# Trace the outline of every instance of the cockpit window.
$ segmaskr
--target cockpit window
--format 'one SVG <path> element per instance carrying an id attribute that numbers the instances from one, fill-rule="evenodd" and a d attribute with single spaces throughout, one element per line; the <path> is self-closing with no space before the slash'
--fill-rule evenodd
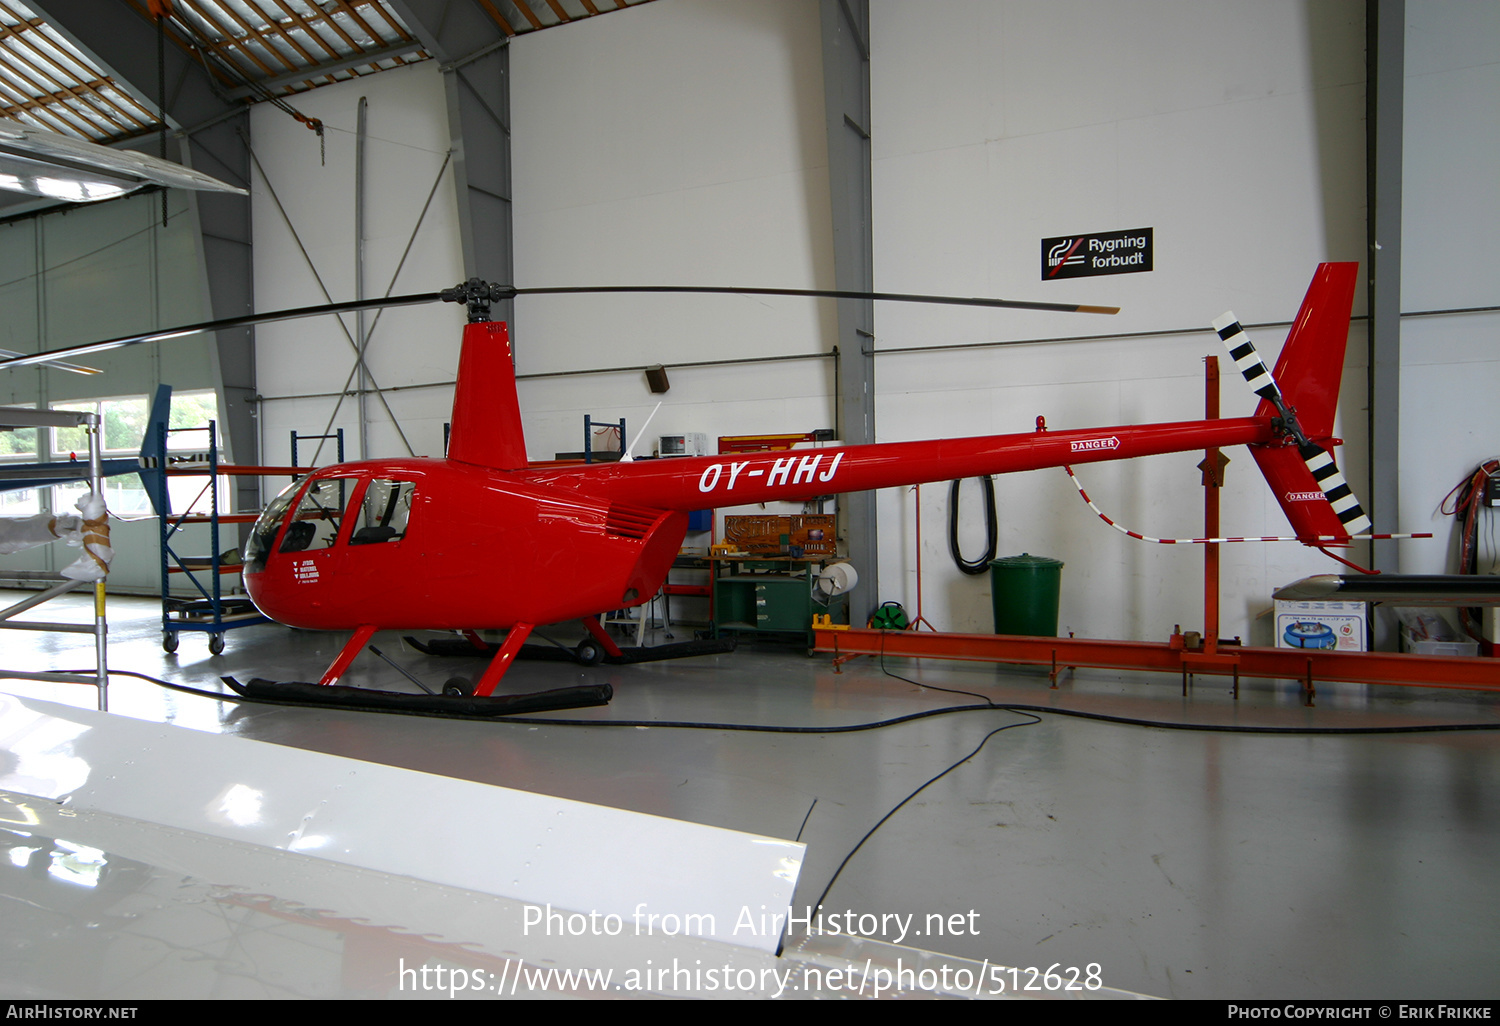
<path id="1" fill-rule="evenodd" d="M 246 570 L 253 573 L 264 569 L 265 560 L 274 542 L 276 534 L 302 482 L 294 481 L 280 492 L 267 506 L 256 521 L 247 542 L 246 553 Z"/>
<path id="2" fill-rule="evenodd" d="M 337 539 L 348 494 L 358 480 L 351 478 L 325 478 L 312 481 L 298 505 L 286 530 L 279 551 L 285 553 L 320 550 L 331 547 Z"/>
<path id="3" fill-rule="evenodd" d="M 414 483 L 407 481 L 373 479 L 365 492 L 357 524 L 350 541 L 351 545 L 375 544 L 400 540 L 406 532 L 414 491 Z"/>

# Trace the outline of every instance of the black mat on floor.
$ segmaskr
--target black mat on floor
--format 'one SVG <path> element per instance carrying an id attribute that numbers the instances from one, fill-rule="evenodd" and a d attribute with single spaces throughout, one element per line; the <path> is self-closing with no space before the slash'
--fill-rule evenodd
<path id="1" fill-rule="evenodd" d="M 602 662 L 617 665 L 731 652 L 737 647 L 734 639 L 703 639 L 646 647 L 623 647 L 620 656 L 604 656 Z M 483 648 L 478 648 L 467 640 L 450 638 L 434 639 L 424 642 L 407 635 L 405 641 L 424 654 L 446 657 L 491 657 L 500 646 L 488 644 Z M 570 650 L 549 645 L 527 645 L 522 646 L 517 655 L 518 659 L 558 661 L 575 661 L 574 653 Z"/>
<path id="2" fill-rule="evenodd" d="M 477 697 L 458 697 L 379 691 L 336 685 L 322 685 L 305 682 L 277 682 L 256 678 L 242 684 L 232 677 L 222 677 L 223 682 L 242 697 L 259 701 L 323 707 L 484 718 L 605 705 L 612 699 L 612 687 L 607 684 L 571 687 L 520 695 Z"/>

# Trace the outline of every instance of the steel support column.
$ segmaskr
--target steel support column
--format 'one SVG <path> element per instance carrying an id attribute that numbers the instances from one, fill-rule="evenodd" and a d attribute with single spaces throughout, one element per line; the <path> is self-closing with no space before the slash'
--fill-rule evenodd
<path id="1" fill-rule="evenodd" d="M 836 290 L 873 291 L 872 191 L 870 133 L 869 0 L 820 0 L 821 30 Z M 839 435 L 845 443 L 875 443 L 874 306 L 870 300 L 838 300 Z M 861 624 L 879 602 L 876 502 L 872 491 L 840 495 L 839 514 L 849 556 L 861 578 L 850 596 L 851 621 Z"/>
<path id="2" fill-rule="evenodd" d="M 470 0 L 390 0 L 391 6 L 426 50 L 440 62 L 444 77 L 465 275 L 503 284 L 514 284 L 509 108 L 509 64 L 506 37 L 497 24 Z M 515 336 L 513 300 L 496 303 L 491 316 L 512 323 L 512 340 Z"/>
<path id="3" fill-rule="evenodd" d="M 1399 474 L 1401 245 L 1405 0 L 1366 0 L 1367 130 L 1367 287 L 1369 366 L 1368 419 L 1369 447 L 1369 511 L 1378 531 L 1399 532 Z M 1392 572 L 1399 571 L 1396 541 L 1372 541 L 1372 568 Z M 1390 614 L 1373 619 L 1376 647 L 1384 648 L 1396 629 Z"/>

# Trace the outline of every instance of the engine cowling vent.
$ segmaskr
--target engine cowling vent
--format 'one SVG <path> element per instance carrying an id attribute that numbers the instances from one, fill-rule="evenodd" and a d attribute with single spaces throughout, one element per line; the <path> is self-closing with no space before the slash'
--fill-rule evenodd
<path id="1" fill-rule="evenodd" d="M 618 503 L 610 503 L 606 520 L 606 532 L 615 536 L 639 540 L 644 539 L 662 515 L 662 511 L 650 508 Z"/>

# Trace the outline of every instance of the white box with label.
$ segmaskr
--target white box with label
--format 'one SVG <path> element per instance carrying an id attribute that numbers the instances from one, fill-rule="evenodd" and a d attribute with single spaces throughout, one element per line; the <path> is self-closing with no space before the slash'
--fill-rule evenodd
<path id="1" fill-rule="evenodd" d="M 1275 600 L 1275 646 L 1280 648 L 1332 649 L 1342 651 L 1365 651 L 1368 626 L 1368 610 L 1365 602 Z"/>

